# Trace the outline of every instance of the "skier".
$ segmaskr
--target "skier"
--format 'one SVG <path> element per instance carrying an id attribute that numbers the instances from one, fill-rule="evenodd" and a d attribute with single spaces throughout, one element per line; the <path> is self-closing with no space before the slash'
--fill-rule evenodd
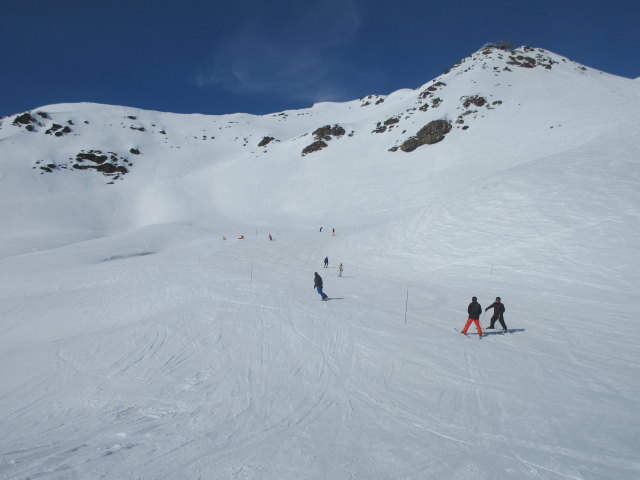
<path id="1" fill-rule="evenodd" d="M 332 228 L 332 235 L 335 236 L 335 228 Z"/>
<path id="2" fill-rule="evenodd" d="M 268 237 L 271 242 L 273 239 L 271 234 L 269 233 Z"/>
<path id="3" fill-rule="evenodd" d="M 240 235 L 242 236 L 238 237 L 238 239 L 245 239 L 244 235 Z"/>
<path id="4" fill-rule="evenodd" d="M 477 301 L 477 297 L 473 296 L 471 302 L 468 307 L 468 311 L 469 317 L 466 324 L 461 333 L 466 335 L 469 327 L 473 321 L 474 322 L 478 332 L 479 338 L 483 337 L 482 336 L 482 330 L 480 325 L 479 318 L 482 312 L 482 307 Z"/>
<path id="5" fill-rule="evenodd" d="M 323 281 L 319 274 L 316 272 L 314 272 L 314 287 L 316 290 L 321 296 L 323 301 L 327 299 L 328 297 L 323 291 Z"/>
<path id="6" fill-rule="evenodd" d="M 323 227 L 321 226 L 319 230 L 319 232 L 322 232 Z"/>
<path id="7" fill-rule="evenodd" d="M 504 334 L 508 331 L 503 315 L 505 311 L 505 306 L 501 302 L 501 298 L 496 296 L 496 301 L 491 305 L 485 309 L 485 313 L 489 309 L 494 309 L 494 312 L 490 322 L 490 326 L 486 329 L 494 329 L 495 322 L 499 321 L 503 329 Z"/>
<path id="8" fill-rule="evenodd" d="M 324 268 L 328 268 L 328 264 L 329 262 L 328 257 L 325 257 L 324 262 Z"/>
<path id="9" fill-rule="evenodd" d="M 340 262 L 339 269 L 339 275 L 337 276 L 342 277 L 343 268 L 343 264 L 341 263 Z"/>

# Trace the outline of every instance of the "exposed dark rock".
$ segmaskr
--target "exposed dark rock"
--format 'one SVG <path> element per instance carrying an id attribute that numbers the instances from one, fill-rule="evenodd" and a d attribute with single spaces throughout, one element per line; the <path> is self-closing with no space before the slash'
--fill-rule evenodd
<path id="1" fill-rule="evenodd" d="M 104 163 L 108 158 L 108 156 L 103 154 L 99 151 L 90 150 L 89 152 L 81 152 L 76 155 L 76 159 L 78 162 L 82 162 L 86 160 L 89 161 L 100 164 Z"/>
<path id="2" fill-rule="evenodd" d="M 375 128 L 371 133 L 384 133 L 387 129 L 387 127 L 386 126 L 381 124 L 381 122 L 378 122 L 376 126 L 376 130 Z"/>
<path id="3" fill-rule="evenodd" d="M 391 125 L 399 123 L 400 119 L 396 117 L 392 117 L 384 121 L 384 125 L 388 126 Z"/>
<path id="4" fill-rule="evenodd" d="M 139 149 L 136 148 L 132 148 L 128 151 L 131 153 L 136 155 L 140 155 L 141 151 L 140 153 Z"/>
<path id="5" fill-rule="evenodd" d="M 50 118 L 47 112 L 41 111 L 39 111 L 35 113 L 41 117 L 41 118 L 48 119 Z"/>
<path id="6" fill-rule="evenodd" d="M 41 125 L 28 111 L 16 117 L 13 122 L 13 126 L 33 126 L 33 124 L 37 125 Z M 33 132 L 33 129 L 29 130 Z"/>
<path id="7" fill-rule="evenodd" d="M 258 145 L 259 147 L 263 147 L 267 145 L 272 141 L 276 139 L 275 138 L 270 136 L 265 136 L 260 142 Z"/>
<path id="8" fill-rule="evenodd" d="M 321 140 L 317 140 L 303 149 L 302 151 L 302 155 L 305 155 L 313 152 L 318 151 L 328 146 L 325 142 Z"/>
<path id="9" fill-rule="evenodd" d="M 145 128 L 143 127 L 138 127 L 130 126 L 130 129 L 139 131 L 144 132 L 145 130 Z"/>
<path id="10" fill-rule="evenodd" d="M 62 126 L 54 123 L 50 128 L 45 131 L 45 134 L 51 134 L 63 128 L 62 127 Z"/>
<path id="11" fill-rule="evenodd" d="M 437 143 L 443 140 L 446 134 L 452 129 L 452 125 L 448 121 L 442 120 L 436 120 L 429 123 L 420 129 L 415 136 L 408 139 L 400 146 L 400 149 L 406 152 L 410 152 L 423 145 L 428 145 Z"/>
<path id="12" fill-rule="evenodd" d="M 481 107 L 487 102 L 485 98 L 478 95 L 473 96 L 464 97 L 460 100 L 462 100 L 463 107 L 468 108 L 471 104 Z"/>
<path id="13" fill-rule="evenodd" d="M 329 125 L 324 126 L 317 129 L 312 133 L 318 140 L 322 139 L 323 140 L 330 141 L 332 136 L 338 137 L 343 136 L 346 132 L 342 126 L 338 125 L 334 125 L 333 127 Z"/>
<path id="14" fill-rule="evenodd" d="M 126 118 L 133 120 L 135 120 L 138 118 L 134 116 L 127 116 Z"/>

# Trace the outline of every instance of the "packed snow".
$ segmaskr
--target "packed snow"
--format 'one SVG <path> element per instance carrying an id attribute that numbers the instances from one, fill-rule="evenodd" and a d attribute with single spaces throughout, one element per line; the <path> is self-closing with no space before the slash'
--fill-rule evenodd
<path id="1" fill-rule="evenodd" d="M 640 367 L 637 309 L 640 280 L 640 89 L 637 82 L 584 67 L 547 51 L 524 48 L 513 54 L 496 49 L 478 51 L 444 74 L 418 89 L 270 115 L 181 115 L 94 104 L 60 104 L 34 109 L 30 130 L 6 116 L 0 123 L 0 479 L 111 479 L 635 479 L 640 477 Z M 461 336 L 472 295 L 486 308 L 500 295 L 506 307 L 507 335 L 499 329 Z M 430 121 L 449 120 L 453 128 L 440 142 L 408 152 L 392 151 Z M 77 153 L 112 153 L 126 173 L 73 167 Z M 301 155 L 317 127 L 340 125 L 346 133 L 331 138 L 321 150 Z M 313 272 L 321 274 L 329 301 L 323 302 L 313 288 Z M 54 124 L 70 126 L 65 134 L 44 133 Z M 399 120 L 381 133 L 372 133 L 391 117 Z M 486 103 L 464 107 L 464 100 L 476 96 Z M 535 68 L 520 65 L 529 57 L 537 60 Z M 490 310 L 480 318 L 484 329 L 489 324 Z"/>

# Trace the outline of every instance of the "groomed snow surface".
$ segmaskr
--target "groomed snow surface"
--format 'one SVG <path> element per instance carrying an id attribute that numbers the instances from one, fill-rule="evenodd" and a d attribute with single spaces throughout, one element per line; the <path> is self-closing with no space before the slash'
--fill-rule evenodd
<path id="1" fill-rule="evenodd" d="M 509 100 L 465 131 L 455 130 L 442 142 L 407 154 L 379 148 L 382 137 L 369 131 L 409 97 L 405 90 L 379 106 L 388 110 L 367 116 L 359 106 L 350 118 L 353 138 L 334 139 L 326 150 L 300 157 L 299 125 L 281 125 L 283 143 L 262 158 L 236 152 L 231 132 L 223 159 L 204 155 L 202 148 L 174 139 L 178 154 L 141 141 L 143 153 L 158 149 L 115 186 L 85 171 L 39 175 L 30 166 L 57 142 L 71 152 L 94 146 L 100 134 L 54 139 L 2 126 L 0 141 L 0 220 L 4 226 L 0 236 L 0 479 L 575 479 L 640 479 L 640 389 L 638 305 L 640 278 L 640 154 L 637 82 L 567 69 L 564 74 L 513 71 L 511 93 L 476 72 L 471 91 Z M 484 338 L 461 335 L 468 303 L 475 294 L 484 308 L 501 295 L 509 334 L 489 330 Z M 346 105 L 322 105 L 309 125 L 333 124 L 349 112 Z M 330 300 L 324 303 L 313 289 L 313 272 L 321 273 Z M 444 81 L 455 90 L 446 98 L 457 99 L 465 88 L 454 70 Z M 65 105 L 57 110 L 87 119 L 94 107 Z M 95 107 L 104 117 L 122 118 L 127 112 L 119 107 Z M 270 132 L 259 129 L 249 117 L 244 128 L 257 139 Z M 114 135 L 116 146 L 126 151 L 133 143 Z"/>

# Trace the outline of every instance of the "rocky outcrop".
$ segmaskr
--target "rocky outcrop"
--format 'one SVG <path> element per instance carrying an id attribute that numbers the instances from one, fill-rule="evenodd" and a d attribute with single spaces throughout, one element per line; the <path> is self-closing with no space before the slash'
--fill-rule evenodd
<path id="1" fill-rule="evenodd" d="M 275 138 L 270 136 L 266 136 L 259 142 L 258 147 L 264 147 L 270 143 L 271 141 L 275 140 Z"/>
<path id="2" fill-rule="evenodd" d="M 13 125 L 19 127 L 23 127 L 29 131 L 35 131 L 35 126 L 42 126 L 42 124 L 34 117 L 28 112 L 23 113 L 23 114 L 16 116 L 12 124 Z"/>
<path id="3" fill-rule="evenodd" d="M 342 137 L 346 132 L 342 126 L 337 124 L 333 126 L 326 125 L 317 129 L 312 133 L 315 139 L 313 143 L 309 145 L 302 150 L 302 156 L 322 149 L 328 146 L 327 141 L 331 141 L 333 137 Z"/>
<path id="4" fill-rule="evenodd" d="M 337 124 L 333 126 L 328 125 L 321 127 L 317 129 L 312 133 L 317 140 L 323 140 L 330 141 L 333 136 L 339 137 L 343 136 L 346 132 L 344 128 Z"/>
<path id="5" fill-rule="evenodd" d="M 84 150 L 72 157 L 70 157 L 68 162 L 51 162 L 47 163 L 43 160 L 39 160 L 35 162 L 34 169 L 40 168 L 42 174 L 56 171 L 73 169 L 78 170 L 85 170 L 98 172 L 109 178 L 111 184 L 115 180 L 120 179 L 129 172 L 129 167 L 134 165 L 125 157 L 113 152 L 108 152 L 104 153 L 99 150 L 94 150 L 84 151 Z"/>
<path id="6" fill-rule="evenodd" d="M 423 145 L 429 145 L 437 143 L 443 140 L 448 132 L 452 129 L 452 125 L 447 120 L 436 120 L 431 122 L 430 122 L 419 130 L 416 135 L 406 140 L 400 147 L 401 150 L 405 152 L 410 152 Z"/>
<path id="7" fill-rule="evenodd" d="M 322 149 L 328 146 L 329 145 L 325 142 L 321 140 L 318 140 L 307 146 L 302 150 L 302 154 L 303 156 L 310 153 L 321 150 Z"/>
<path id="8" fill-rule="evenodd" d="M 50 135 L 53 134 L 57 137 L 60 137 L 64 135 L 72 132 L 71 128 L 68 126 L 64 126 L 57 124 L 54 123 L 50 128 L 45 131 L 45 135 L 46 134 Z"/>
<path id="9" fill-rule="evenodd" d="M 462 103 L 465 108 L 469 108 L 472 104 L 478 107 L 481 107 L 487 103 L 487 100 L 483 97 L 479 95 L 474 95 L 472 96 L 462 97 L 461 102 L 462 100 Z"/>

